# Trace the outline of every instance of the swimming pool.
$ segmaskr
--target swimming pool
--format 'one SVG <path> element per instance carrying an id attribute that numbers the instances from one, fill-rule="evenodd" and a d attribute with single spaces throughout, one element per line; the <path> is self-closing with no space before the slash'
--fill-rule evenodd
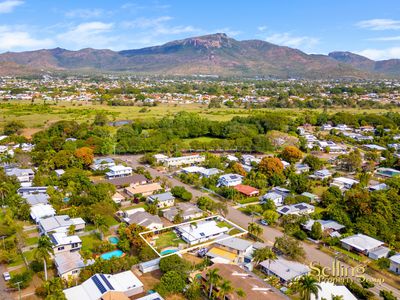
<path id="1" fill-rule="evenodd" d="M 122 257 L 124 254 L 124 252 L 120 250 L 115 250 L 113 251 L 101 254 L 100 257 L 105 260 L 108 260 L 114 257 Z"/>
<path id="2" fill-rule="evenodd" d="M 167 249 L 160 252 L 161 255 L 165 255 L 177 252 L 177 249 Z"/>
<path id="3" fill-rule="evenodd" d="M 109 237 L 108 240 L 111 244 L 116 245 L 118 243 L 119 239 L 118 237 L 112 236 L 113 237 Z"/>

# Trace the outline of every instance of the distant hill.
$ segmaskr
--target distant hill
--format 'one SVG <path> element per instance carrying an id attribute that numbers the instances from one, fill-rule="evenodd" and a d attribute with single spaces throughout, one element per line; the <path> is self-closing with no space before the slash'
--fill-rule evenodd
<path id="1" fill-rule="evenodd" d="M 13 69 L 24 68 L 28 70 L 72 70 L 123 71 L 144 74 L 184 75 L 205 74 L 228 76 L 260 76 L 278 78 L 308 78 L 312 79 L 329 78 L 366 78 L 384 75 L 398 75 L 399 60 L 376 62 L 349 52 L 334 52 L 329 55 L 310 55 L 296 49 L 280 46 L 259 40 L 250 40 L 238 41 L 222 33 L 213 34 L 173 41 L 163 45 L 133 50 L 115 51 L 105 49 L 101 50 L 88 48 L 74 51 L 59 48 L 20 52 L 9 52 L 0 54 L 0 63 L 14 63 L 12 68 L 10 64 L 10 74 Z"/>
<path id="2" fill-rule="evenodd" d="M 335 51 L 337 52 L 331 52 L 328 56 L 338 61 L 349 65 L 355 68 L 369 72 L 380 73 L 387 75 L 400 76 L 400 59 L 392 59 L 388 60 L 376 61 L 372 60 L 360 55 L 348 52 Z"/>

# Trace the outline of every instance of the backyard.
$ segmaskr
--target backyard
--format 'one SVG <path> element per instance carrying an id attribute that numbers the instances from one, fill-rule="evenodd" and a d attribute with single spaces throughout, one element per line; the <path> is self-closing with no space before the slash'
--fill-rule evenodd
<path id="1" fill-rule="evenodd" d="M 183 240 L 178 237 L 173 231 L 167 231 L 169 232 L 161 233 L 155 241 L 156 249 L 159 251 L 163 251 L 161 250 L 167 247 L 178 247 L 179 244 L 182 243 L 186 244 Z"/>

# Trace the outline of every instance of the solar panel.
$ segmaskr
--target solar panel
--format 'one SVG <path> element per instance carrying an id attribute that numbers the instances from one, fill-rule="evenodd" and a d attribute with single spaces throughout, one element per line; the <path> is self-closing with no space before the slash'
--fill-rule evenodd
<path id="1" fill-rule="evenodd" d="M 114 290 L 114 288 L 105 276 L 104 274 L 100 274 L 100 275 L 102 279 L 106 284 L 110 290 Z"/>
<path id="2" fill-rule="evenodd" d="M 92 277 L 92 279 L 95 284 L 101 293 L 104 294 L 107 290 L 100 281 L 97 277 L 96 275 Z"/>
<path id="3" fill-rule="evenodd" d="M 285 212 L 289 211 L 289 208 L 283 208 L 281 211 L 285 213 Z"/>
<path id="4" fill-rule="evenodd" d="M 204 236 L 206 235 L 202 232 L 198 234 L 200 234 L 200 236 Z"/>

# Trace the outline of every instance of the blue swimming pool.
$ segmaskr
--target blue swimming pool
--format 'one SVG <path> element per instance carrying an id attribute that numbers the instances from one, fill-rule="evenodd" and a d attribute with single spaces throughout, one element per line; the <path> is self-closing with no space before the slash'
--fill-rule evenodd
<path id="1" fill-rule="evenodd" d="M 124 255 L 124 252 L 120 250 L 115 250 L 113 251 L 101 254 L 100 257 L 105 260 L 108 260 L 114 257 L 120 257 Z"/>
<path id="2" fill-rule="evenodd" d="M 177 249 L 167 249 L 160 252 L 161 255 L 165 255 L 177 252 Z"/>
<path id="3" fill-rule="evenodd" d="M 118 243 L 119 239 L 118 237 L 112 236 L 114 237 L 109 237 L 108 240 L 111 244 L 116 245 Z"/>

